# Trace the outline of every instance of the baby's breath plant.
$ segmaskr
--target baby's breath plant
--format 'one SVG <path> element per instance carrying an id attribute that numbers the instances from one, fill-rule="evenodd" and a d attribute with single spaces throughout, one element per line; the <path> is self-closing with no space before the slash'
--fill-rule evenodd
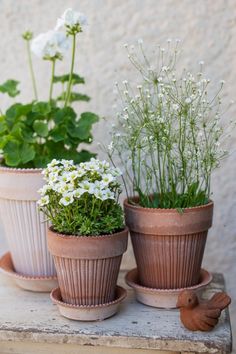
<path id="1" fill-rule="evenodd" d="M 118 91 L 122 99 L 123 109 L 118 113 L 117 123 L 114 127 L 108 153 L 113 163 L 116 155 L 120 158 L 122 164 L 125 168 L 125 180 L 129 197 L 138 196 L 140 205 L 144 207 L 161 208 L 181 208 L 192 207 L 209 203 L 212 171 L 219 166 L 220 160 L 228 154 L 221 147 L 223 139 L 228 133 L 223 134 L 223 129 L 221 123 L 221 99 L 219 95 L 225 82 L 221 81 L 213 98 L 209 93 L 210 80 L 205 78 L 202 71 L 203 62 L 199 62 L 200 70 L 195 75 L 185 69 L 179 74 L 177 70 L 177 58 L 179 54 L 178 41 L 174 44 L 169 40 L 167 50 L 158 46 L 154 57 L 149 59 L 146 54 L 141 40 L 138 49 L 130 48 L 126 45 L 130 61 L 141 76 L 141 83 L 135 88 L 127 81 L 123 81 L 123 88 L 117 84 Z"/>
<path id="2" fill-rule="evenodd" d="M 42 196 L 38 203 L 40 208 L 45 214 L 51 222 L 54 230 L 60 233 L 71 235 L 82 236 L 110 234 L 120 230 L 124 228 L 123 212 L 118 200 L 121 191 L 118 179 L 120 172 L 117 168 L 110 167 L 109 163 L 105 161 L 100 161 L 93 158 L 88 162 L 80 163 L 79 165 L 75 165 L 72 160 L 53 160 L 43 172 L 46 183 L 43 188 L 39 191 Z"/>

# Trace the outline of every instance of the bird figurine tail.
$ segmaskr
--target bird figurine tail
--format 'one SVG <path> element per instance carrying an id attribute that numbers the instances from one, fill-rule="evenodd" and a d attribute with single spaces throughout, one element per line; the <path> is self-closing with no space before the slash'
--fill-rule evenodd
<path id="1" fill-rule="evenodd" d="M 219 293 L 215 293 L 213 297 L 210 300 L 208 304 L 209 308 L 214 309 L 218 309 L 222 310 L 226 308 L 231 302 L 231 298 L 224 292 L 217 292 Z"/>

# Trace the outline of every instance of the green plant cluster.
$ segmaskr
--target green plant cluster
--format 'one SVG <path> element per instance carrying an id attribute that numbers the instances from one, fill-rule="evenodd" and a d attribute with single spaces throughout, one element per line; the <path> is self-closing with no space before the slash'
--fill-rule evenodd
<path id="1" fill-rule="evenodd" d="M 0 115 L 0 148 L 2 152 L 2 165 L 21 168 L 38 168 L 45 167 L 53 158 L 64 159 L 72 159 L 77 163 L 88 160 L 95 155 L 86 150 L 76 151 L 81 143 L 91 144 L 92 140 L 91 128 L 93 124 L 97 122 L 99 118 L 96 114 L 89 112 L 85 112 L 78 118 L 72 107 L 58 107 L 58 101 L 64 98 L 59 97 L 59 100 L 51 100 L 51 102 L 34 101 L 28 104 L 16 103 L 9 107 L 4 115 Z M 18 82 L 13 80 L 9 80 L 0 87 L 0 91 L 9 94 L 9 96 L 14 97 L 19 93 L 18 87 Z M 75 93 L 71 95 L 71 101 L 79 100 L 88 101 L 88 96 Z M 69 75 L 53 77 L 55 83 L 61 82 L 63 84 L 69 80 Z M 74 73 L 73 78 L 73 84 L 84 83 L 84 79 Z"/>

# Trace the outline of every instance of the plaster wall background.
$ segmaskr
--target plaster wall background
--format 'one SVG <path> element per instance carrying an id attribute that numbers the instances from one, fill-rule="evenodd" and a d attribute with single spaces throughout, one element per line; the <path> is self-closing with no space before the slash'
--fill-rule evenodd
<path id="1" fill-rule="evenodd" d="M 88 17 L 90 26 L 86 32 L 80 36 L 78 43 L 78 54 L 76 64 L 77 71 L 86 78 L 86 86 L 82 89 L 93 98 L 89 104 L 79 105 L 78 110 L 87 109 L 91 110 L 107 118 L 99 123 L 94 130 L 95 140 L 92 147 L 94 151 L 98 151 L 97 142 L 109 142 L 109 137 L 107 133 L 115 117 L 113 108 L 114 102 L 113 88 L 115 81 L 121 81 L 125 79 L 135 80 L 135 72 L 131 70 L 123 44 L 127 43 L 132 44 L 137 42 L 138 38 L 142 38 L 147 47 L 165 42 L 167 38 L 179 38 L 183 41 L 184 52 L 183 65 L 196 68 L 200 59 L 204 61 L 206 74 L 217 84 L 221 78 L 226 81 L 225 92 L 225 100 L 235 99 L 236 93 L 236 0 L 231 0 L 79 0 L 0 0 L 0 83 L 9 78 L 20 80 L 22 92 L 21 97 L 24 101 L 30 100 L 32 96 L 32 88 L 26 60 L 26 54 L 21 35 L 26 29 L 32 29 L 36 35 L 54 27 L 56 19 L 66 8 L 71 7 L 85 13 Z M 231 318 L 236 339 L 236 181 L 236 152 L 222 164 L 221 168 L 214 173 L 212 187 L 215 205 L 214 224 L 209 235 L 204 262 L 205 267 L 211 271 L 223 272 L 226 278 L 228 291 L 234 300 L 231 306 Z M 48 97 L 50 68 L 47 62 L 42 61 L 36 58 L 34 62 L 39 89 L 42 99 Z M 231 151 L 236 150 L 236 129 L 227 143 Z M 131 250 L 125 256 L 124 267 L 131 267 L 134 262 Z M 229 118 L 236 119 L 236 104 L 226 113 Z M 57 73 L 69 67 L 69 62 L 66 60 L 58 65 Z M 0 100 L 0 107 L 3 111 L 9 102 L 2 94 Z M 3 230 L 1 232 L 1 248 L 4 248 Z M 99 156 L 103 155 L 99 150 Z"/>

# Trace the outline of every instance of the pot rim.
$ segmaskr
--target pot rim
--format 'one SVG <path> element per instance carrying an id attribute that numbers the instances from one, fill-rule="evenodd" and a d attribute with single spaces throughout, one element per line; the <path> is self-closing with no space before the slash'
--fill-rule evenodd
<path id="1" fill-rule="evenodd" d="M 109 235 L 95 236 L 83 236 L 65 235 L 57 233 L 48 228 L 47 243 L 48 241 L 48 248 L 50 252 L 53 256 L 58 256 L 62 258 L 79 259 L 102 259 L 111 258 L 115 257 L 120 256 L 125 252 L 127 248 L 128 236 L 128 229 L 126 226 L 121 232 L 115 233 Z"/>
<path id="2" fill-rule="evenodd" d="M 58 232 L 53 229 L 53 226 L 48 227 L 48 230 L 50 230 L 50 232 L 63 239 L 101 239 L 110 238 L 127 232 L 130 230 L 128 228 L 125 224 L 125 226 L 121 231 L 110 234 L 98 235 L 69 235 L 61 233 Z"/>
<path id="3" fill-rule="evenodd" d="M 124 207 L 126 207 L 135 210 L 144 210 L 151 213 L 159 212 L 160 213 L 179 213 L 177 209 L 175 208 L 153 208 L 143 207 L 139 205 L 133 205 L 128 202 L 129 199 L 133 200 L 135 199 L 137 200 L 138 199 L 137 195 L 136 197 L 128 198 L 130 199 L 126 198 L 124 201 Z M 192 207 L 184 208 L 183 209 L 184 212 L 188 212 L 206 209 L 206 208 L 210 208 L 214 206 L 214 204 L 213 200 L 209 199 L 209 202 L 206 204 L 201 205 Z"/>
<path id="4" fill-rule="evenodd" d="M 0 165 L 0 173 L 4 172 L 8 173 L 19 173 L 23 174 L 32 173 L 40 173 L 45 169 L 41 168 L 21 168 L 9 167 Z"/>

